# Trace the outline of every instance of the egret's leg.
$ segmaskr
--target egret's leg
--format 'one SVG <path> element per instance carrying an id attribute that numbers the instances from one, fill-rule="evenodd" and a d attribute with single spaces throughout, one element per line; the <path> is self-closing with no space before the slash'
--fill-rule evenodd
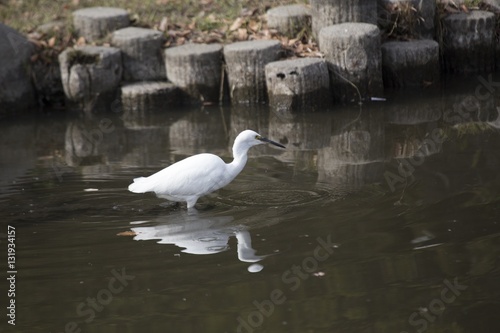
<path id="1" fill-rule="evenodd" d="M 188 210 L 194 208 L 195 205 L 198 199 L 198 197 L 191 197 L 186 200 Z"/>
<path id="2" fill-rule="evenodd" d="M 188 208 L 187 211 L 187 215 L 190 216 L 194 215 L 198 215 L 199 211 L 194 207 L 190 207 L 192 208 Z"/>

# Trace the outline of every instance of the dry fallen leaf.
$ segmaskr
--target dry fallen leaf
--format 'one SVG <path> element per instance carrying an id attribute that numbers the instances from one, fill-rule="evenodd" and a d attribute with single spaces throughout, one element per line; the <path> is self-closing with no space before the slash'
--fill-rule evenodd
<path id="1" fill-rule="evenodd" d="M 166 31 L 166 30 L 168 26 L 168 19 L 167 17 L 163 17 L 160 23 L 159 27 L 159 31 L 163 31 L 162 32 Z"/>
<path id="2" fill-rule="evenodd" d="M 50 38 L 48 42 L 49 47 L 54 47 L 56 39 L 55 36 L 51 38 Z"/>
<path id="3" fill-rule="evenodd" d="M 234 31 L 240 28 L 244 21 L 244 19 L 240 17 L 233 22 L 229 29 L 229 31 Z"/>
<path id="4" fill-rule="evenodd" d="M 252 20 L 248 23 L 248 27 L 251 31 L 256 32 L 259 30 L 260 26 L 259 22 L 255 21 L 256 20 Z"/>
<path id="5" fill-rule="evenodd" d="M 123 231 L 125 232 L 120 232 L 116 235 L 119 236 L 136 236 L 137 234 L 133 231 Z"/>
<path id="6" fill-rule="evenodd" d="M 182 45 L 186 42 L 186 38 L 182 37 L 179 37 L 176 41 L 177 45 Z"/>
<path id="7" fill-rule="evenodd" d="M 82 46 L 86 44 L 86 41 L 84 37 L 82 36 L 80 37 L 79 37 L 76 43 L 78 46 Z"/>
<path id="8" fill-rule="evenodd" d="M 243 28 L 239 28 L 237 32 L 237 36 L 238 40 L 242 41 L 247 40 L 248 36 L 247 30 Z"/>

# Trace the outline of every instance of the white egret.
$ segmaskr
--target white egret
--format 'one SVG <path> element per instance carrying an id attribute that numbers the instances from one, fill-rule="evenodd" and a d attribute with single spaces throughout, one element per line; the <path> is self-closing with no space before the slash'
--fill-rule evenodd
<path id="1" fill-rule="evenodd" d="M 206 153 L 199 154 L 189 157 L 174 164 L 148 177 L 143 177 L 135 178 L 133 183 L 128 186 L 129 191 L 136 193 L 154 192 L 158 197 L 177 202 L 186 202 L 188 210 L 193 208 L 199 198 L 223 187 L 230 183 L 243 169 L 247 161 L 247 152 L 251 147 L 262 144 L 269 143 L 282 148 L 286 147 L 268 139 L 251 130 L 245 130 L 236 137 L 233 147 L 233 161 L 227 164 L 219 157 L 215 155 Z"/>

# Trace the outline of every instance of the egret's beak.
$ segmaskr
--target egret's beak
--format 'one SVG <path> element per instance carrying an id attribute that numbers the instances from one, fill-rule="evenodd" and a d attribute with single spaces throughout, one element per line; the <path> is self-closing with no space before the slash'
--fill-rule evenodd
<path id="1" fill-rule="evenodd" d="M 283 148 L 287 148 L 286 147 L 278 143 L 268 139 L 264 137 L 261 137 L 261 135 L 258 139 L 263 142 L 269 143 L 276 146 Z"/>

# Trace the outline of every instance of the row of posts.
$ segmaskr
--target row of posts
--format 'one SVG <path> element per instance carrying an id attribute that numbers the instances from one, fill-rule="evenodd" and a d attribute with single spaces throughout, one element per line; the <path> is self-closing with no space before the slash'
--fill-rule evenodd
<path id="1" fill-rule="evenodd" d="M 283 60 L 284 50 L 278 40 L 256 40 L 232 43 L 224 46 L 220 44 L 189 44 L 163 49 L 164 38 L 162 33 L 154 30 L 128 26 L 128 13 L 122 9 L 97 7 L 79 10 L 74 13 L 75 29 L 90 41 L 100 38 L 101 29 L 112 30 L 111 47 L 86 46 L 68 49 L 60 55 L 61 75 L 66 96 L 71 101 L 92 110 L 116 100 L 117 90 L 124 108 L 132 110 L 169 104 L 187 103 L 218 104 L 229 98 L 232 103 L 257 104 L 268 103 L 277 110 L 292 110 L 321 109 L 337 103 L 358 102 L 383 95 L 385 87 L 414 86 L 437 83 L 441 74 L 440 47 L 436 41 L 426 38 L 402 42 L 395 41 L 382 44 L 380 31 L 376 24 L 376 1 L 358 0 L 339 5 L 342 1 L 311 1 L 312 14 L 308 7 L 286 6 L 280 9 L 289 22 L 311 24 L 307 19 L 312 15 L 312 30 L 316 36 L 323 58 L 299 58 Z M 459 67 L 465 72 L 494 70 L 495 65 L 493 36 L 487 28 L 495 22 L 494 13 L 476 11 L 471 14 L 463 14 L 446 19 L 451 31 L 447 33 L 446 47 L 451 55 L 445 63 L 447 70 L 455 73 Z M 480 24 L 485 29 L 473 29 L 475 24 Z M 422 36 L 429 35 L 428 29 L 423 29 Z M 474 67 L 476 63 L 481 64 L 480 68 Z"/>

